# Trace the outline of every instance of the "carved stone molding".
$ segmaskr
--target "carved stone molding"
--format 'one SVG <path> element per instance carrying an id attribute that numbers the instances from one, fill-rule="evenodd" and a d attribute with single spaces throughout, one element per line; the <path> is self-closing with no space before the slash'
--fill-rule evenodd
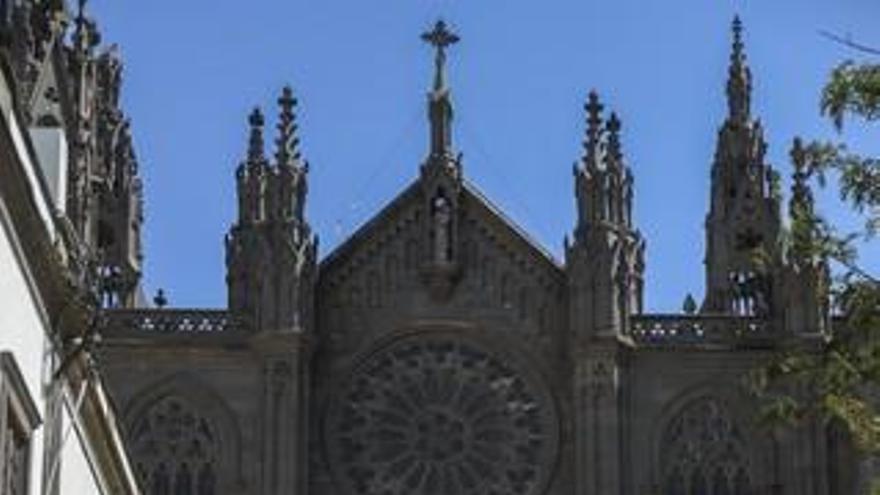
<path id="1" fill-rule="evenodd" d="M 618 365 L 612 357 L 591 357 L 581 364 L 580 375 L 581 373 L 580 382 L 581 391 L 589 397 L 596 398 L 606 397 L 615 394 L 619 383 L 619 374 Z"/>

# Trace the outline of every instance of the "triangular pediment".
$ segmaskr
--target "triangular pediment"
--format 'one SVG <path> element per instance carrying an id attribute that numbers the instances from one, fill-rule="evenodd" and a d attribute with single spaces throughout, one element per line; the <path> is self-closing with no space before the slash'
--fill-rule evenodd
<path id="1" fill-rule="evenodd" d="M 429 210 L 434 188 L 426 187 L 421 179 L 415 181 L 320 263 L 316 295 L 319 331 L 331 348 L 341 352 L 354 352 L 380 336 L 436 323 L 445 327 L 461 325 L 495 329 L 503 334 L 518 335 L 532 346 L 555 356 L 554 338 L 563 323 L 566 277 L 561 265 L 493 205 L 471 184 L 461 183 L 454 201 L 457 208 L 454 259 L 449 265 L 438 264 L 428 223 L 436 219 Z"/>
<path id="2" fill-rule="evenodd" d="M 320 293 L 346 293 L 343 298 L 351 304 L 359 304 L 351 301 L 361 298 L 368 307 L 371 300 L 380 298 L 381 294 L 403 287 L 418 291 L 427 289 L 425 244 L 430 241 L 424 227 L 428 215 L 422 181 L 418 179 L 412 183 L 322 261 L 319 270 Z M 468 297 L 512 306 L 514 299 L 527 297 L 524 292 L 535 290 L 551 293 L 563 285 L 564 273 L 560 263 L 482 194 L 473 184 L 463 181 L 459 194 L 457 257 L 451 292 L 469 291 Z"/>
<path id="3" fill-rule="evenodd" d="M 372 254 L 396 237 L 418 242 L 420 233 L 417 228 L 422 214 L 423 195 L 420 180 L 415 180 L 371 218 L 362 225 L 349 237 L 324 257 L 320 264 L 320 271 L 328 275 L 344 268 L 347 263 L 357 263 L 358 259 Z M 552 254 L 494 204 L 470 181 L 462 181 L 462 214 L 465 218 L 464 255 L 466 259 L 468 242 L 474 242 L 472 229 L 478 229 L 486 237 L 502 244 L 509 255 L 520 258 L 522 262 L 533 263 L 545 271 L 562 273 L 562 265 Z"/>

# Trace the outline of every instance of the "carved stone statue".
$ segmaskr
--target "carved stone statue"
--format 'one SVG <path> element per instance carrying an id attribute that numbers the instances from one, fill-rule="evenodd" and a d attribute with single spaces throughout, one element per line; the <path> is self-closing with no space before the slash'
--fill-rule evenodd
<path id="1" fill-rule="evenodd" d="M 452 214 L 451 207 L 448 200 L 443 195 L 438 195 L 433 202 L 434 242 L 434 260 L 439 263 L 446 263 L 451 261 Z"/>

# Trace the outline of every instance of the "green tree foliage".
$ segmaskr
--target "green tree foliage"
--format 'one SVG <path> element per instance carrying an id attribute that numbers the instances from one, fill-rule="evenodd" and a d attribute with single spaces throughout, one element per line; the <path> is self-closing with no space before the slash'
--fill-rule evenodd
<path id="1" fill-rule="evenodd" d="M 833 70 L 829 81 L 823 91 L 821 104 L 822 112 L 831 118 L 837 128 L 841 131 L 846 115 L 852 114 L 870 121 L 876 120 L 880 115 L 880 65 L 870 63 L 860 64 L 850 61 L 845 61 Z"/>
<path id="2" fill-rule="evenodd" d="M 880 158 L 863 156 L 850 151 L 843 143 L 814 141 L 802 146 L 803 178 L 824 188 L 833 183 L 839 190 L 839 198 L 864 218 L 864 229 L 844 235 L 812 208 L 793 206 L 790 211 L 791 223 L 786 239 L 788 256 L 803 259 L 827 259 L 838 263 L 829 295 L 833 303 L 833 338 L 819 349 L 793 350 L 781 355 L 770 364 L 754 373 L 752 380 L 755 390 L 767 400 L 764 418 L 774 425 L 817 420 L 838 423 L 846 427 L 857 446 L 867 453 L 880 454 L 880 282 L 877 275 L 859 265 L 856 242 L 861 241 L 874 250 L 880 228 Z M 821 96 L 821 114 L 830 119 L 842 138 L 846 120 L 855 118 L 872 125 L 880 118 L 880 63 L 856 63 L 847 61 L 834 68 Z M 872 58 L 880 52 L 870 52 Z"/>

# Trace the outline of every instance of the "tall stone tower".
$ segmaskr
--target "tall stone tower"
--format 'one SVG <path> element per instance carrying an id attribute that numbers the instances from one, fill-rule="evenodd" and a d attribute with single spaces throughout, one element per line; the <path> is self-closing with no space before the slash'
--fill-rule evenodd
<path id="1" fill-rule="evenodd" d="M 102 305 L 106 307 L 134 307 L 138 302 L 139 286 L 142 270 L 141 226 L 143 222 L 142 187 L 128 119 L 120 107 L 120 97 L 123 65 L 114 49 L 96 53 L 100 35 L 94 21 L 85 16 L 82 6 L 76 17 L 72 45 L 66 52 L 73 87 L 71 93 L 73 130 L 67 134 L 70 143 L 66 209 L 72 229 L 83 244 L 81 258 L 96 266 L 98 275 L 97 283 Z M 65 118 L 50 112 L 38 115 L 35 124 L 42 128 L 52 128 Z M 37 107 L 52 108 L 48 105 L 37 102 Z"/>
<path id="2" fill-rule="evenodd" d="M 706 273 L 706 295 L 702 308 L 702 312 L 747 315 L 767 315 L 772 310 L 773 278 L 770 267 L 779 264 L 778 239 L 780 232 L 780 204 L 777 173 L 765 162 L 766 145 L 760 121 L 750 118 L 751 75 L 743 49 L 741 22 L 738 17 L 733 20 L 733 44 L 727 86 L 728 114 L 720 130 L 711 175 L 710 210 L 706 219 L 707 250 L 705 259 Z"/>
<path id="3" fill-rule="evenodd" d="M 625 477 L 617 460 L 621 453 L 620 422 L 623 418 L 622 399 L 625 346 L 632 316 L 642 311 L 645 242 L 632 223 L 633 175 L 625 163 L 620 142 L 620 121 L 613 112 L 603 126 L 602 106 L 596 93 L 591 91 L 586 104 L 587 126 L 584 157 L 574 168 L 577 221 L 571 245 L 566 240 L 565 263 L 568 298 L 574 403 L 578 404 L 575 414 L 575 466 L 590 466 L 575 470 L 575 493 L 619 493 Z"/>
<path id="4" fill-rule="evenodd" d="M 275 164 L 271 165 L 265 155 L 263 135 L 264 117 L 258 108 L 249 117 L 250 135 L 246 160 L 237 169 L 238 218 L 226 238 L 229 309 L 233 316 L 248 321 L 255 333 L 251 344 L 256 352 L 262 374 L 260 418 L 260 466 L 261 494 L 304 493 L 307 480 L 307 465 L 311 337 L 314 333 L 314 291 L 317 272 L 317 243 L 304 216 L 308 166 L 298 153 L 294 110 L 296 103 L 290 87 L 285 87 L 278 101 L 280 108 Z"/>

